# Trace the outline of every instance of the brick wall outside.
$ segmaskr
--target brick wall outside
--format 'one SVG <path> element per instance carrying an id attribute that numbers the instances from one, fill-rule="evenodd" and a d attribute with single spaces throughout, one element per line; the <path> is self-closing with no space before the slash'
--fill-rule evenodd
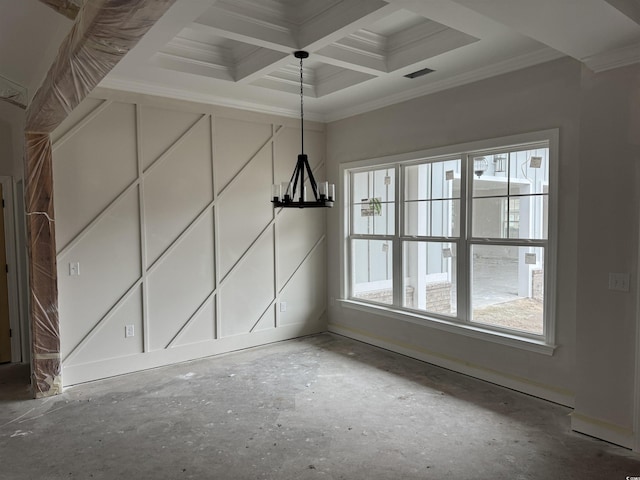
<path id="1" fill-rule="evenodd" d="M 379 303 L 389 304 L 393 304 L 393 294 L 392 289 L 381 289 L 383 290 L 378 290 L 361 293 L 356 296 L 356 298 L 367 300 Z M 405 292 L 405 298 L 406 306 L 411 307 L 413 306 L 413 298 L 414 288 L 410 286 L 407 286 Z"/>
<path id="2" fill-rule="evenodd" d="M 426 291 L 426 307 L 427 311 L 437 313 L 451 313 L 451 294 L 452 284 L 447 281 L 443 282 L 436 282 L 427 284 Z"/>
<path id="3" fill-rule="evenodd" d="M 543 302 L 544 286 L 544 275 L 542 269 L 532 270 L 532 298 L 539 301 Z"/>

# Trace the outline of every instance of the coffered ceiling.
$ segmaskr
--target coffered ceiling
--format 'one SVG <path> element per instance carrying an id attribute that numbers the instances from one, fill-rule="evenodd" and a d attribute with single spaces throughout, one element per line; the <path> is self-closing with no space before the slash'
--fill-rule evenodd
<path id="1" fill-rule="evenodd" d="M 572 57 L 599 71 L 640 61 L 640 9 L 637 0 L 179 0 L 103 81 L 100 86 L 290 115 L 298 115 L 299 63 L 292 55 L 295 50 L 307 50 L 311 55 L 304 63 L 305 113 L 307 117 L 325 121 L 349 116 L 422 95 L 566 56 Z M 415 72 L 428 73 L 410 78 Z M 12 3 L 5 8 L 21 8 Z M 36 0 L 22 0 L 29 5 Z"/>

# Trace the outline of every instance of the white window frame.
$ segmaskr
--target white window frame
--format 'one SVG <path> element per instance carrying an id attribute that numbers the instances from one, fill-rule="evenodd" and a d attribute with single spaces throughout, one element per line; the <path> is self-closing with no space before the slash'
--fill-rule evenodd
<path id="1" fill-rule="evenodd" d="M 496 138 L 443 147 L 345 163 L 340 165 L 341 192 L 342 206 L 340 213 L 341 236 L 342 242 L 340 253 L 341 268 L 339 301 L 344 307 L 382 315 L 395 320 L 405 321 L 548 355 L 552 355 L 556 347 L 556 318 L 555 314 L 557 262 L 557 212 L 559 157 L 559 128 Z M 402 240 L 401 223 L 402 207 L 396 207 L 394 236 L 374 236 L 379 240 L 386 239 L 393 243 L 393 262 L 394 306 L 358 300 L 349 297 L 352 260 L 349 255 L 350 225 L 351 220 L 350 203 L 350 172 L 365 171 L 386 167 L 396 167 L 395 183 L 396 205 L 402 204 L 401 179 L 402 166 L 427 161 L 451 159 L 458 156 L 462 161 L 461 174 L 467 185 L 461 192 L 461 215 L 466 221 L 460 232 L 460 241 L 467 247 L 458 249 L 457 255 L 458 271 L 464 275 L 458 275 L 458 293 L 468 298 L 471 266 L 469 256 L 471 246 L 478 243 L 474 238 L 464 236 L 472 221 L 468 209 L 472 176 L 466 174 L 467 155 L 476 156 L 484 151 L 491 152 L 502 149 L 515 150 L 548 141 L 549 155 L 548 235 L 546 240 L 515 240 L 505 239 L 504 243 L 522 245 L 530 243 L 533 247 L 544 244 L 545 249 L 544 268 L 545 272 L 544 293 L 544 335 L 538 335 L 471 322 L 467 319 L 467 306 L 461 311 L 458 303 L 458 319 L 453 320 L 444 316 L 398 307 L 404 294 L 402 286 L 402 251 L 400 247 Z"/>

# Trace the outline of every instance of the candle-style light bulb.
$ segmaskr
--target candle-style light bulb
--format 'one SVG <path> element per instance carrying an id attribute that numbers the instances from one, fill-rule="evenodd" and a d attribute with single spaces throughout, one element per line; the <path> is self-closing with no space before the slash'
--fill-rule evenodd
<path id="1" fill-rule="evenodd" d="M 281 185 L 279 184 L 276 184 L 272 185 L 272 201 L 277 202 L 279 202 L 281 198 Z"/>
<path id="2" fill-rule="evenodd" d="M 328 186 L 328 182 L 324 181 L 325 182 L 320 182 L 318 185 L 318 190 L 319 196 L 321 200 L 326 200 L 327 198 Z"/>

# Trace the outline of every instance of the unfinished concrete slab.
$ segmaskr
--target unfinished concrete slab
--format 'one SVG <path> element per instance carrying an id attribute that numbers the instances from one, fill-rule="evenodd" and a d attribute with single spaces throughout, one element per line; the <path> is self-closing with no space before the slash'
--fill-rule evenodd
<path id="1" fill-rule="evenodd" d="M 24 401 L 26 380 L 13 370 L 13 381 L 3 370 L 0 418 L 0 449 L 3 458 L 2 477 L 14 480 L 33 479 L 307 479 L 615 479 L 640 475 L 640 457 L 625 449 L 569 431 L 570 409 L 338 336 L 323 334 L 67 388 L 61 396 Z"/>

